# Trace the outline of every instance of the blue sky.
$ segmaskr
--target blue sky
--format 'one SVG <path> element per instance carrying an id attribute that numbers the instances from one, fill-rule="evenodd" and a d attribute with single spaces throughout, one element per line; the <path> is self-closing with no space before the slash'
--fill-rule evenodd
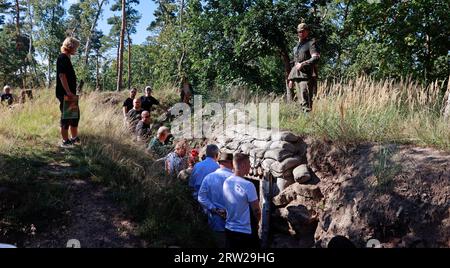
<path id="1" fill-rule="evenodd" d="M 156 8 L 155 3 L 151 0 L 140 0 L 140 4 L 136 8 L 140 13 L 142 17 L 137 27 L 137 32 L 132 37 L 134 44 L 141 44 L 145 42 L 147 37 L 150 33 L 146 29 L 154 18 L 153 14 Z M 114 16 L 114 12 L 110 11 L 110 7 L 115 0 L 109 0 L 109 4 L 103 9 L 103 13 L 101 18 L 98 24 L 98 29 L 103 31 L 104 35 L 108 34 L 111 27 L 107 23 L 107 18 Z M 68 0 L 66 5 L 69 6 L 79 0 Z M 116 15 L 120 15 L 119 11 Z"/>

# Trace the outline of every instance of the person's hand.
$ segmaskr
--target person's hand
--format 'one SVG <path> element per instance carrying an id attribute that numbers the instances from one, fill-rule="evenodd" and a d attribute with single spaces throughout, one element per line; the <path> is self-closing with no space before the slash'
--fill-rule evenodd
<path id="1" fill-rule="evenodd" d="M 226 210 L 222 209 L 214 209 L 215 214 L 216 214 L 218 215 L 224 219 L 226 218 Z"/>
<path id="2" fill-rule="evenodd" d="M 296 65 L 295 66 L 298 71 L 299 71 L 303 68 L 304 64 L 302 63 L 296 63 Z"/>
<path id="3" fill-rule="evenodd" d="M 68 99 L 73 99 L 76 95 L 71 92 L 70 92 L 66 95 L 70 98 Z"/>

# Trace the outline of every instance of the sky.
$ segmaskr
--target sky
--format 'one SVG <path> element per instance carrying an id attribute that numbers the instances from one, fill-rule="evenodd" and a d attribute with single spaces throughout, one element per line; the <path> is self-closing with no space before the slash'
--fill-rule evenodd
<path id="1" fill-rule="evenodd" d="M 137 26 L 137 30 L 136 34 L 132 35 L 132 39 L 134 44 L 141 44 L 145 42 L 147 37 L 150 33 L 146 29 L 154 18 L 153 14 L 156 8 L 155 3 L 151 0 L 140 0 L 140 4 L 136 8 L 141 15 L 141 19 Z M 115 14 L 109 9 L 115 0 L 109 0 L 109 4 L 103 8 L 102 16 L 98 24 L 97 29 L 101 30 L 106 35 L 109 33 L 111 26 L 107 24 L 107 18 L 111 17 Z M 72 4 L 78 2 L 78 0 L 68 0 L 66 3 L 66 9 Z M 120 12 L 115 13 L 119 16 Z"/>

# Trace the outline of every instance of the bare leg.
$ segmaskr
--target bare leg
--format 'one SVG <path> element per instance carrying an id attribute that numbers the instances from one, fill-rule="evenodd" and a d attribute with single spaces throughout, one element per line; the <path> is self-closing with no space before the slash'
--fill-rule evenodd
<path id="1" fill-rule="evenodd" d="M 70 127 L 71 135 L 72 138 L 74 138 L 78 136 L 78 128 L 76 127 Z"/>
<path id="2" fill-rule="evenodd" d="M 63 128 L 62 126 L 60 129 L 60 131 L 61 135 L 64 141 L 67 141 L 68 139 L 68 129 Z"/>

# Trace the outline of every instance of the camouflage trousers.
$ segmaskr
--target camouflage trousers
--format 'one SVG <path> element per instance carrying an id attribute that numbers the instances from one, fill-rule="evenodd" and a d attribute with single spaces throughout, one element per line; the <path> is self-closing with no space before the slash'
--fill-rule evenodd
<path id="1" fill-rule="evenodd" d="M 305 80 L 295 81 L 294 79 L 294 87 L 296 92 L 297 98 L 297 100 L 302 107 L 305 111 L 311 111 L 312 109 L 313 104 L 313 100 L 315 96 L 317 93 L 317 79 L 311 79 L 309 80 Z"/>

